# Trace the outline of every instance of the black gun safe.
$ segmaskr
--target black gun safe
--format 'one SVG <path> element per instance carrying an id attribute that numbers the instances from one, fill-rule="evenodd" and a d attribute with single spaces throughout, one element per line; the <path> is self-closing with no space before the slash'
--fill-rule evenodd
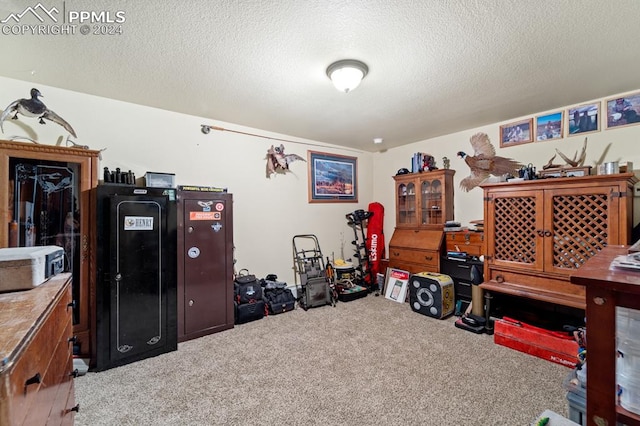
<path id="1" fill-rule="evenodd" d="M 133 362 L 177 349 L 176 286 L 176 235 L 177 225 L 176 214 L 175 189 L 141 188 L 131 186 L 104 184 L 94 190 L 96 201 L 97 249 L 96 262 L 96 362 L 95 369 L 99 371 Z"/>
<path id="2" fill-rule="evenodd" d="M 228 329 L 234 327 L 233 294 L 233 235 L 232 194 L 217 192 L 208 192 L 202 189 L 194 190 L 179 189 L 177 193 L 178 208 L 178 340 L 181 342 Z"/>

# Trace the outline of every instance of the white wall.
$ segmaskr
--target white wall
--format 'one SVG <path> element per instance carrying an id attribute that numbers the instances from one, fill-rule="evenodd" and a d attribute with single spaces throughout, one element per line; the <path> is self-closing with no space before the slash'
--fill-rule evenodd
<path id="1" fill-rule="evenodd" d="M 487 132 L 499 156 L 514 158 L 523 163 L 532 163 L 540 169 L 554 155 L 556 147 L 570 157 L 583 146 L 584 136 L 588 137 L 586 166 L 605 161 L 631 161 L 640 170 L 640 125 L 563 138 L 555 141 L 529 143 L 502 149 L 499 145 L 499 123 L 422 141 L 376 154 L 352 151 L 320 142 L 305 140 L 200 117 L 191 116 L 0 77 L 0 107 L 28 95 L 31 87 L 37 87 L 44 95 L 43 101 L 72 125 L 78 136 L 76 142 L 97 149 L 103 149 L 101 166 L 131 170 L 140 177 L 147 171 L 176 173 L 176 184 L 227 187 L 234 197 L 234 241 L 236 248 L 237 269 L 246 268 L 260 277 L 272 272 L 290 285 L 294 283 L 292 237 L 299 234 L 316 234 L 324 255 L 340 257 L 343 241 L 345 257 L 352 255 L 353 230 L 346 224 L 345 214 L 360 208 L 366 209 L 373 200 L 385 206 L 385 231 L 387 245 L 393 233 L 395 222 L 394 185 L 392 177 L 400 167 L 410 168 L 413 152 L 426 152 L 436 157 L 438 167 L 442 167 L 442 157 L 448 157 L 455 174 L 455 218 L 466 226 L 470 220 L 483 218 L 482 189 L 476 188 L 467 193 L 459 189 L 459 182 L 469 174 L 468 166 L 455 153 L 462 151 L 473 154 L 468 138 L 478 132 Z M 359 203 L 308 204 L 307 163 L 298 162 L 291 165 L 292 173 L 265 178 L 265 156 L 269 145 L 280 142 L 257 137 L 213 130 L 207 136 L 199 130 L 202 123 L 230 129 L 297 141 L 301 143 L 283 142 L 287 153 L 294 153 L 306 158 L 308 149 L 358 157 Z M 27 136 L 44 144 L 63 144 L 68 133 L 54 122 L 41 125 L 34 119 L 20 117 L 17 121 L 6 119 L 2 137 Z M 635 198 L 634 225 L 640 221 L 640 198 Z M 566 109 L 569 105 L 550 111 L 540 111 L 539 115 Z M 557 156 L 554 163 L 562 161 Z"/>
<path id="2" fill-rule="evenodd" d="M 316 234 L 324 256 L 340 255 L 341 239 L 346 242 L 345 255 L 352 254 L 353 231 L 347 224 L 345 215 L 359 208 L 366 209 L 373 195 L 372 174 L 372 154 L 347 150 L 335 146 L 207 119 L 156 109 L 22 81 L 0 78 L 0 109 L 17 99 L 27 97 L 31 88 L 36 86 L 42 93 L 45 104 L 71 124 L 78 137 L 75 141 L 92 149 L 103 149 L 101 168 L 132 170 L 139 178 L 147 171 L 176 173 L 176 184 L 227 187 L 234 200 L 234 242 L 236 249 L 237 269 L 247 268 L 260 278 L 272 272 L 290 285 L 294 284 L 292 238 L 296 234 Z M 283 142 L 287 153 L 295 153 L 307 159 L 307 150 L 312 150 L 358 157 L 359 203 L 334 203 L 308 204 L 307 162 L 294 162 L 291 167 L 292 173 L 266 178 L 266 152 L 270 145 L 281 142 L 257 137 L 213 130 L 207 136 L 201 132 L 201 123 L 235 130 L 297 141 L 302 143 Z M 15 136 L 27 136 L 43 144 L 63 144 L 68 134 L 62 127 L 50 122 L 41 126 L 36 119 L 19 116 L 18 120 L 5 119 L 3 140 Z"/>
<path id="3" fill-rule="evenodd" d="M 451 161 L 451 168 L 456 170 L 454 181 L 455 190 L 454 203 L 455 219 L 466 226 L 471 220 L 483 218 L 483 192 L 480 186 L 464 193 L 459 187 L 460 180 L 469 175 L 469 168 L 463 160 L 455 155 L 459 150 L 473 156 L 473 150 L 469 141 L 470 137 L 477 132 L 483 132 L 488 135 L 499 156 L 512 158 L 524 164 L 531 163 L 540 170 L 556 153 L 556 148 L 570 158 L 582 149 L 584 138 L 588 137 L 586 165 L 594 166 L 599 163 L 613 161 L 633 161 L 636 176 L 640 176 L 640 124 L 604 130 L 606 123 L 606 103 L 602 102 L 600 114 L 601 124 L 599 132 L 572 136 L 552 141 L 543 141 L 523 144 L 500 149 L 499 132 L 500 125 L 531 117 L 515 117 L 511 120 L 426 140 L 375 154 L 373 164 L 373 174 L 374 195 L 385 207 L 385 228 L 386 242 L 390 240 L 395 224 L 394 183 L 392 177 L 401 167 L 411 169 L 411 159 L 414 152 L 429 153 L 436 158 L 438 167 L 442 167 L 442 157 L 448 157 Z M 634 197 L 634 225 L 640 222 L 640 198 Z M 542 111 L 534 115 L 544 115 L 574 106 L 568 105 L 549 111 Z M 604 98 L 582 103 L 586 104 L 608 99 L 617 95 L 613 94 Z M 557 155 L 553 162 L 558 165 L 565 162 Z"/>

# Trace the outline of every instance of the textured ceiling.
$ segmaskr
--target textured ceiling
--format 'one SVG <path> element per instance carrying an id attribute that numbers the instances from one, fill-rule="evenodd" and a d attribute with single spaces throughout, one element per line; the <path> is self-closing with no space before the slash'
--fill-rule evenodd
<path id="1" fill-rule="evenodd" d="M 561 0 L 393 0 L 329 0 L 215 1 L 197 0 L 164 2 L 88 0 L 40 1 L 46 9 L 57 7 L 59 24 L 74 11 L 109 12 L 111 20 L 124 15 L 120 35 L 81 35 L 79 24 L 74 35 L 6 35 L 6 27 L 16 25 L 14 18 L 0 25 L 3 57 L 2 76 L 203 117 L 203 124 L 216 124 L 217 120 L 368 151 L 374 151 L 640 88 L 640 52 L 637 29 L 640 16 L 640 0 Z M 370 71 L 358 89 L 346 95 L 333 87 L 324 72 L 333 61 L 349 58 L 365 61 Z M 37 5 L 38 1 L 0 0 L 0 21 Z M 20 24 L 39 22 L 29 12 L 20 18 Z M 384 137 L 383 145 L 373 145 L 373 137 Z M 14 100 L 0 98 L 1 104 Z"/>

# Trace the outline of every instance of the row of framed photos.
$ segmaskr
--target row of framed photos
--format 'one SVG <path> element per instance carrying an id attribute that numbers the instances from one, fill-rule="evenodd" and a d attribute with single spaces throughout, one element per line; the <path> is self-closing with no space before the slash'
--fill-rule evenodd
<path id="1" fill-rule="evenodd" d="M 543 141 L 559 139 L 565 137 L 565 128 L 567 137 L 582 134 L 600 131 L 600 115 L 601 101 L 572 107 L 568 109 L 510 123 L 500 126 L 500 147 L 502 148 L 538 141 Z M 604 101 L 606 108 L 606 130 L 640 123 L 640 91 L 621 97 L 616 97 Z"/>

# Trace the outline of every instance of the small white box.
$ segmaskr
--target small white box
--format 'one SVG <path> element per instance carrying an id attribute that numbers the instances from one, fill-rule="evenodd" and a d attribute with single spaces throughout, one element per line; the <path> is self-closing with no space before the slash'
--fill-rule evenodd
<path id="1" fill-rule="evenodd" d="M 55 246 L 39 246 L 37 247 L 28 247 L 4 248 L 0 249 L 0 292 L 30 289 L 36 287 L 45 282 L 48 278 L 64 271 L 64 251 L 61 247 Z"/>
<path id="2" fill-rule="evenodd" d="M 166 173 L 146 172 L 145 177 L 145 183 L 147 187 L 162 188 L 175 188 L 175 174 L 170 173 Z"/>

